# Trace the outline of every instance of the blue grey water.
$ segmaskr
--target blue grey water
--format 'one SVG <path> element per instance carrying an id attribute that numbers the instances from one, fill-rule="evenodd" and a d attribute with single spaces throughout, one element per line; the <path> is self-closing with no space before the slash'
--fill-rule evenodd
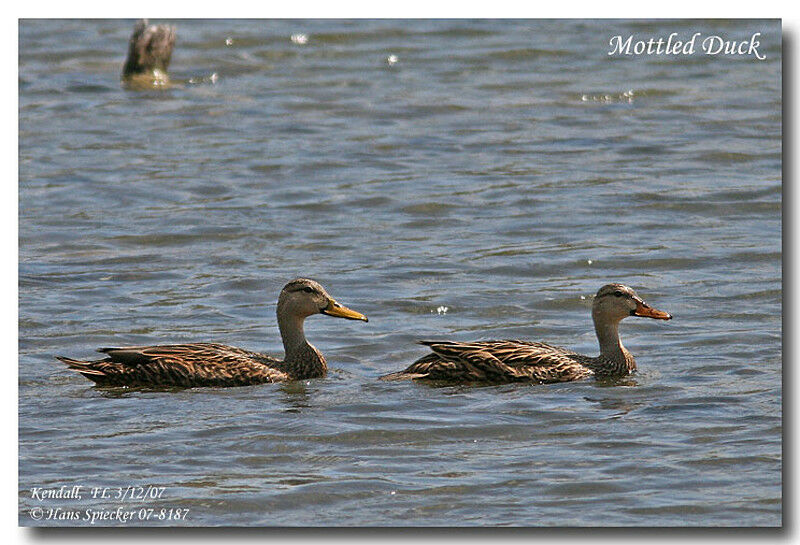
<path id="1" fill-rule="evenodd" d="M 156 93 L 123 90 L 119 77 L 133 20 L 22 20 L 19 29 L 19 517 L 22 525 L 91 525 L 63 514 L 134 510 L 132 521 L 102 520 L 95 525 L 275 525 L 774 526 L 782 524 L 782 209 L 781 30 L 779 21 L 399 21 L 175 20 L 179 37 L 169 73 L 180 85 Z M 101 389 L 57 363 L 55 354 L 88 359 L 99 346 L 214 341 L 282 355 L 274 305 L 282 284 L 301 274 L 320 280 L 339 301 L 370 316 L 369 324 L 316 316 L 306 322 L 307 336 L 329 359 L 326 379 L 228 389 L 201 388 L 173 391 Z M 554 385 L 446 386 L 376 381 L 379 375 L 401 369 L 426 352 L 415 340 L 515 338 L 546 341 L 595 355 L 598 350 L 590 316 L 592 294 L 610 280 L 627 283 L 654 306 L 675 315 L 670 323 L 631 318 L 622 323 L 623 342 L 637 357 L 639 373 L 614 383 L 580 382 Z M 761 61 L 751 56 L 608 56 L 610 36 L 666 37 L 672 32 L 746 40 L 759 31 Z M 164 487 L 158 499 L 91 498 L 90 488 Z M 30 489 L 83 486 L 81 499 L 37 499 Z M 168 520 L 170 509 L 189 510 L 181 520 Z"/>

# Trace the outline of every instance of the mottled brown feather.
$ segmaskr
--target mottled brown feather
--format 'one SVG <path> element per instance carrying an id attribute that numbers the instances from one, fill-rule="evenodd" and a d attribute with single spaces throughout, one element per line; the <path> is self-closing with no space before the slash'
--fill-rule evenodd
<path id="1" fill-rule="evenodd" d="M 549 383 L 576 380 L 593 375 L 593 359 L 563 348 L 541 343 L 516 340 L 495 340 L 462 343 L 449 341 L 423 341 L 419 343 L 430 347 L 432 352 L 419 359 L 403 371 L 383 376 L 382 380 L 396 380 L 408 378 L 468 382 L 528 382 Z"/>
<path id="2" fill-rule="evenodd" d="M 58 359 L 91 380 L 102 386 L 170 386 L 185 387 L 208 386 L 239 386 L 283 381 L 297 378 L 282 368 L 283 362 L 269 356 L 217 343 L 194 343 L 190 344 L 132 347 L 104 348 L 98 349 L 109 356 L 103 360 L 83 361 L 62 357 Z"/>

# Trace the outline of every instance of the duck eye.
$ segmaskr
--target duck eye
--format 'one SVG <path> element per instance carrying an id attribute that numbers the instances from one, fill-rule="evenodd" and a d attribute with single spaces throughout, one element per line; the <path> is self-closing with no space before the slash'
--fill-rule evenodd
<path id="1" fill-rule="evenodd" d="M 614 296 L 618 297 L 622 297 L 624 294 L 620 291 L 618 290 L 614 292 Z"/>
<path id="2" fill-rule="evenodd" d="M 302 291 L 306 292 L 307 293 L 314 293 L 314 290 L 310 287 L 304 287 Z"/>

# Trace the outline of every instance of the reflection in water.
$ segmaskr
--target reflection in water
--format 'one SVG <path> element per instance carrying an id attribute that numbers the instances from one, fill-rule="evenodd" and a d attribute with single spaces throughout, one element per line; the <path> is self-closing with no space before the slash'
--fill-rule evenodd
<path id="1" fill-rule="evenodd" d="M 628 375 L 628 376 L 612 378 L 600 378 L 595 380 L 595 384 L 600 388 L 609 387 L 634 387 L 639 386 L 635 375 Z"/>
<path id="2" fill-rule="evenodd" d="M 294 413 L 299 413 L 303 410 L 311 407 L 310 397 L 308 385 L 308 381 L 294 381 L 279 384 L 280 393 L 284 394 L 280 397 L 282 405 L 286 406 L 285 412 Z"/>
<path id="3" fill-rule="evenodd" d="M 100 396 L 108 398 L 117 398 L 140 397 L 138 394 L 143 393 L 176 393 L 185 390 L 184 388 L 176 387 L 114 387 L 92 386 L 91 385 L 90 390 L 98 392 Z"/>
<path id="4" fill-rule="evenodd" d="M 608 411 L 615 411 L 612 416 L 616 417 L 627 414 L 633 410 L 645 405 L 647 404 L 643 402 L 636 402 L 628 400 L 616 398 L 594 398 L 589 396 L 582 398 L 591 403 L 596 403 L 601 408 Z"/>

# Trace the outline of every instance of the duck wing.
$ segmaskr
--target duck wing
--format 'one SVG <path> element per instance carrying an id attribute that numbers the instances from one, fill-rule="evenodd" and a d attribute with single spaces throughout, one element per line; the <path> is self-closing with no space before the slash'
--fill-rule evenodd
<path id="1" fill-rule="evenodd" d="M 452 380 L 470 382 L 506 382 L 529 381 L 543 383 L 571 381 L 591 376 L 592 372 L 586 365 L 592 359 L 566 349 L 543 343 L 514 340 L 496 340 L 463 343 L 448 341 L 423 341 L 419 343 L 431 347 L 432 353 L 422 357 L 403 371 L 384 376 L 383 380 L 416 379 Z"/>
<path id="2" fill-rule="evenodd" d="M 102 360 L 84 361 L 61 357 L 56 358 L 86 377 L 101 385 L 112 386 L 174 386 L 183 387 L 206 386 L 236 386 L 288 380 L 288 375 L 280 370 L 280 360 L 261 354 L 217 343 L 193 343 L 169 345 L 102 348 L 98 350 L 108 356 Z"/>

